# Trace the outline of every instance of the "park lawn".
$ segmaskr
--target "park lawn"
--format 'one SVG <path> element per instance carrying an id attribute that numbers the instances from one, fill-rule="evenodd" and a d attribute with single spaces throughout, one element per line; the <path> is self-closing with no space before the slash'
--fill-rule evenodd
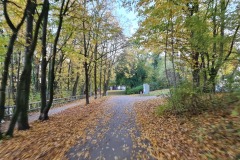
<path id="1" fill-rule="evenodd" d="M 126 91 L 124 90 L 109 90 L 107 91 L 108 95 L 108 96 L 121 95 L 125 95 L 126 93 Z"/>
<path id="2" fill-rule="evenodd" d="M 146 101 L 143 103 L 135 103 L 134 109 L 136 112 L 136 119 L 137 125 L 141 133 L 141 139 L 144 141 L 151 141 L 152 146 L 147 148 L 153 156 L 159 159 L 185 159 L 183 160 L 192 159 L 196 160 L 207 159 L 224 159 L 228 160 L 233 159 L 240 159 L 240 115 L 232 115 L 233 108 L 240 104 L 240 101 L 226 108 L 218 109 L 202 113 L 202 114 L 188 116 L 170 115 L 172 114 L 164 115 L 158 115 L 156 109 L 162 104 L 166 102 L 161 98 L 155 98 L 157 99 Z"/>
<path id="3" fill-rule="evenodd" d="M 162 89 L 160 90 L 150 91 L 150 93 L 148 94 L 142 94 L 145 96 L 164 96 L 169 94 L 169 89 Z M 126 95 L 126 91 L 122 90 L 108 90 L 107 93 L 108 91 L 108 96 L 121 95 Z M 140 94 L 136 94 L 134 95 L 138 95 Z"/>
<path id="4" fill-rule="evenodd" d="M 170 94 L 169 93 L 169 89 L 163 89 L 159 90 L 151 91 L 150 92 L 149 94 L 146 95 L 153 96 L 162 96 Z"/>

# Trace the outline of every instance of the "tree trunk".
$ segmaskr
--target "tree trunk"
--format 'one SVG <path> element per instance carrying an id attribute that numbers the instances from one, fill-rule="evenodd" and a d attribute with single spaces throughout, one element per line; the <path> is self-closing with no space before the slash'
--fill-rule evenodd
<path id="1" fill-rule="evenodd" d="M 84 64 L 85 74 L 85 85 L 86 83 L 85 88 L 86 100 L 86 104 L 89 104 L 89 77 L 88 68 L 88 64 L 85 60 Z"/>
<path id="2" fill-rule="evenodd" d="M 10 85 L 11 84 L 10 86 L 11 90 L 10 88 L 11 93 L 11 97 L 15 102 L 16 97 L 14 92 L 15 92 L 14 77 L 14 66 L 13 57 L 10 59 L 12 59 L 11 64 L 11 79 L 10 83 L 11 81 Z"/>
<path id="3" fill-rule="evenodd" d="M 172 63 L 173 75 L 173 81 L 174 87 L 175 89 L 177 84 L 176 79 L 176 73 L 175 64 L 174 55 L 175 57 L 174 48 L 174 31 L 173 26 L 174 28 L 173 24 L 172 15 L 172 9 L 171 11 L 171 53 L 172 51 L 171 58 Z"/>
<path id="4" fill-rule="evenodd" d="M 49 79 L 48 83 L 49 91 L 49 100 L 46 106 L 43 111 L 43 113 L 41 119 L 44 120 L 49 120 L 48 113 L 52 105 L 54 92 L 54 88 L 55 70 L 55 62 L 57 50 L 57 46 L 60 34 L 62 28 L 63 18 L 66 13 L 67 9 L 68 9 L 68 5 L 70 0 L 67 0 L 67 2 L 65 7 L 64 9 L 65 0 L 63 0 L 62 3 L 60 11 L 59 19 L 59 23 L 58 28 L 56 34 L 56 36 L 54 40 L 53 49 L 52 59 L 51 60 L 49 74 Z"/>
<path id="5" fill-rule="evenodd" d="M 31 78 L 32 62 L 33 52 L 35 52 L 31 50 L 31 46 L 33 41 L 33 24 L 35 11 L 36 7 L 36 3 L 35 1 L 31 1 L 31 6 L 27 16 L 26 33 L 26 44 L 27 44 L 25 48 L 25 59 L 23 71 L 21 75 L 19 84 L 17 90 L 17 94 L 16 107 L 18 107 L 22 110 L 21 111 L 18 118 L 18 129 L 21 130 L 25 130 L 30 128 L 28 121 L 28 110 L 29 100 L 30 88 Z"/>
<path id="6" fill-rule="evenodd" d="M 4 117 L 5 107 L 5 100 L 6 96 L 5 93 L 7 84 L 9 68 L 10 60 L 11 56 L 13 52 L 14 44 L 16 40 L 18 33 L 25 20 L 27 13 L 29 7 L 30 1 L 28 0 L 25 8 L 24 13 L 22 18 L 16 28 L 15 26 L 14 26 L 8 14 L 7 7 L 7 1 L 3 1 L 3 13 L 5 18 L 8 25 L 11 29 L 12 30 L 12 34 L 9 41 L 5 59 L 4 61 L 4 65 L 2 74 L 2 78 L 0 92 L 0 140 L 2 136 L 1 131 L 1 122 Z"/>
<path id="7" fill-rule="evenodd" d="M 106 96 L 106 74 L 104 74 L 103 79 L 103 96 Z M 107 68 L 106 70 L 105 68 L 104 72 L 106 73 Z"/>
<path id="8" fill-rule="evenodd" d="M 200 79 L 199 70 L 200 72 L 199 65 L 199 59 L 198 61 L 199 57 L 199 52 L 193 52 L 192 55 L 192 64 L 193 62 L 192 67 L 193 72 L 192 70 L 193 84 L 193 88 L 198 88 L 200 85 Z"/>
<path id="9" fill-rule="evenodd" d="M 203 92 L 207 92 L 207 66 L 206 68 L 204 53 L 202 53 L 201 56 L 202 65 L 203 75 L 203 85 L 202 90 Z"/>
<path id="10" fill-rule="evenodd" d="M 46 5 L 46 10 L 44 14 L 44 17 L 42 31 L 42 54 L 41 71 L 41 106 L 39 120 L 42 120 L 43 116 L 43 111 L 46 106 L 47 102 L 47 97 L 46 93 L 47 89 L 46 85 L 47 85 L 46 79 L 47 71 L 47 62 L 46 58 L 47 52 L 47 40 L 46 42 L 47 34 L 47 30 L 48 18 L 49 6 L 49 2 L 47 2 Z"/>
<path id="11" fill-rule="evenodd" d="M 97 55 L 98 49 L 97 51 L 98 46 L 97 42 L 95 45 L 94 54 L 94 98 L 97 99 L 97 89 L 98 91 L 97 84 Z"/>
<path id="12" fill-rule="evenodd" d="M 29 129 L 28 118 L 28 114 L 27 114 L 29 103 L 28 105 L 29 99 L 30 88 L 31 74 L 31 63 L 34 51 L 36 47 L 39 30 L 40 26 L 43 16 L 43 12 L 45 8 L 45 6 L 46 0 L 44 0 L 44 2 L 42 10 L 38 19 L 36 23 L 34 34 L 34 36 L 32 36 L 33 30 L 33 25 L 34 15 L 36 7 L 37 6 L 35 1 L 31 1 L 29 5 L 30 5 L 27 12 L 27 23 L 26 40 L 27 44 L 28 44 L 25 49 L 25 59 L 23 71 L 21 75 L 17 90 L 16 108 L 16 112 L 13 115 L 10 125 L 6 134 L 10 136 L 14 135 L 13 134 L 13 131 L 17 120 L 18 118 L 18 129 L 21 130 Z"/>
<path id="13" fill-rule="evenodd" d="M 39 62 L 37 59 L 37 62 L 33 65 L 35 66 L 34 68 L 35 72 L 34 70 L 35 74 L 34 81 L 35 92 L 38 92 L 39 90 Z"/>
<path id="14" fill-rule="evenodd" d="M 78 83 L 79 81 L 79 73 L 77 73 L 77 76 L 73 86 L 72 95 L 72 96 L 76 96 Z"/>
<path id="15" fill-rule="evenodd" d="M 1 85 L 0 92 L 0 125 L 3 118 L 4 118 L 5 106 L 5 102 L 6 92 L 5 94 L 7 83 L 8 78 L 9 66 L 10 62 L 12 53 L 13 53 L 14 43 L 17 37 L 17 32 L 13 33 L 10 39 L 9 43 L 8 48 L 4 62 L 4 69 L 3 69 Z"/>
<path id="16" fill-rule="evenodd" d="M 68 79 L 67 84 L 68 92 L 70 89 L 70 81 L 71 67 L 71 59 L 68 66 L 68 78 L 67 81 Z"/>
<path id="17" fill-rule="evenodd" d="M 20 74 L 21 60 L 21 51 L 19 51 L 18 56 L 18 61 L 17 74 L 17 85 L 18 83 L 20 78 Z"/>
<path id="18" fill-rule="evenodd" d="M 99 94 L 101 98 L 102 94 L 102 56 L 101 59 L 100 68 L 99 79 L 100 77 L 99 86 Z"/>

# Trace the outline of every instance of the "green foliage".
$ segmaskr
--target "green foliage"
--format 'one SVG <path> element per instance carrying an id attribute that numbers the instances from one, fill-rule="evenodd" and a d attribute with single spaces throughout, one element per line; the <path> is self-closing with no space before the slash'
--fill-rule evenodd
<path id="1" fill-rule="evenodd" d="M 146 60 L 147 56 L 143 54 L 139 53 L 133 53 L 129 51 L 129 53 L 126 53 L 121 56 L 118 60 L 118 63 L 116 69 L 116 84 L 119 85 L 125 85 L 131 88 L 140 85 L 142 85 L 147 77 L 148 73 L 148 69 L 146 66 Z"/>
<path id="2" fill-rule="evenodd" d="M 197 89 L 193 89 L 192 84 L 187 82 L 185 82 L 176 88 L 172 88 L 170 91 L 171 93 L 171 97 L 169 97 L 167 103 L 166 103 L 162 106 L 159 107 L 158 112 L 160 114 L 164 113 L 166 111 L 170 111 L 179 114 L 181 114 L 185 112 L 190 112 L 194 114 L 200 113 L 200 112 L 204 110 L 209 106 L 209 101 L 207 100 L 212 99 L 206 96 L 203 96 L 203 93 L 198 91 Z"/>
<path id="3" fill-rule="evenodd" d="M 143 92 L 143 85 L 142 85 L 129 89 L 126 90 L 126 94 L 129 94 L 127 95 L 132 94 L 140 94 L 138 93 Z"/>
<path id="4" fill-rule="evenodd" d="M 194 86 L 190 83 L 186 82 L 175 88 L 170 89 L 171 94 L 172 95 L 168 98 L 166 103 L 158 107 L 158 112 L 160 115 L 164 113 L 171 112 L 177 114 L 185 114 L 183 113 L 197 114 L 202 113 L 202 112 L 207 110 L 222 109 L 240 100 L 240 95 L 238 92 L 230 93 L 217 94 L 209 93 L 208 94 L 200 91 L 199 89 L 192 87 Z M 233 115 L 239 114 L 240 109 L 237 106 L 233 111 Z"/>

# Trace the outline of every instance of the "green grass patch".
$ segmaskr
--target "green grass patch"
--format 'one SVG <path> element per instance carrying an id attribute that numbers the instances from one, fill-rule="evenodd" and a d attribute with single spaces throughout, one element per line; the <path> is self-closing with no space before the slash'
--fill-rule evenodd
<path id="1" fill-rule="evenodd" d="M 124 90 L 108 90 L 108 95 L 125 95 L 126 94 Z"/>

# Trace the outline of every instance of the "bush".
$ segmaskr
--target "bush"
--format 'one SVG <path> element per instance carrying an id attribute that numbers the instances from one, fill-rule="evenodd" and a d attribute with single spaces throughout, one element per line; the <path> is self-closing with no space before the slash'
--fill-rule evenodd
<path id="1" fill-rule="evenodd" d="M 190 112 L 194 114 L 196 114 L 207 108 L 207 106 L 209 106 L 207 99 L 209 99 L 209 97 L 203 96 L 203 94 L 196 89 L 197 90 L 194 90 L 191 83 L 184 83 L 182 84 L 176 88 L 172 88 L 170 91 L 171 93 L 171 97 L 169 97 L 167 103 L 163 105 L 165 106 L 160 106 L 158 113 L 161 114 L 167 111 L 169 111 L 173 112 L 177 114 L 181 114 L 185 112 Z"/>
<path id="2" fill-rule="evenodd" d="M 132 94 L 140 94 L 138 93 L 143 92 L 143 85 L 139 85 L 141 86 L 138 86 L 134 88 L 128 89 L 126 90 L 126 94 L 129 94 L 127 95 Z"/>
<path id="3" fill-rule="evenodd" d="M 172 96 L 168 98 L 166 103 L 158 108 L 158 114 L 162 114 L 166 112 L 170 112 L 178 114 L 188 113 L 193 114 L 198 114 L 202 112 L 207 110 L 218 109 L 223 109 L 233 103 L 238 102 L 240 98 L 240 94 L 238 92 L 228 93 L 222 93 L 218 94 L 208 93 L 201 92 L 200 89 L 193 89 L 192 84 L 190 83 L 184 83 L 174 89 L 173 87 L 170 91 L 171 93 L 170 95 Z"/>

